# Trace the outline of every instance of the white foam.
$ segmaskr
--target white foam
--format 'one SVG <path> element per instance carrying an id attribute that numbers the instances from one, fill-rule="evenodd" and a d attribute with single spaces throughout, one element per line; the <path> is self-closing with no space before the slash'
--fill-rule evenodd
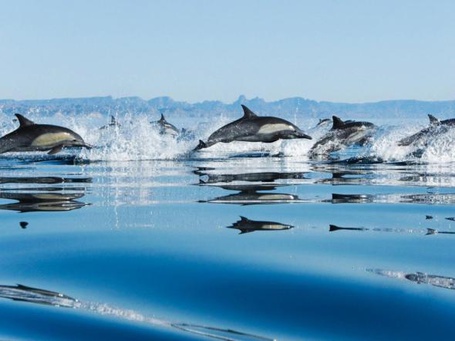
<path id="1" fill-rule="evenodd" d="M 315 127 L 306 131 L 313 139 L 280 140 L 272 143 L 240 142 L 219 143 L 195 153 L 191 152 L 198 144 L 199 139 L 206 141 L 209 135 L 222 126 L 238 118 L 221 115 L 212 118 L 207 114 L 200 117 L 174 117 L 170 114 L 165 118 L 179 129 L 184 128 L 192 133 L 184 140 L 168 135 L 160 135 L 150 122 L 156 121 L 156 117 L 144 114 L 115 112 L 111 113 L 120 125 L 99 129 L 110 122 L 110 118 L 96 112 L 83 115 L 70 115 L 58 113 L 53 116 L 41 116 L 37 112 L 26 116 L 37 123 L 61 125 L 73 130 L 80 135 L 88 144 L 93 145 L 93 150 L 81 149 L 77 156 L 84 160 L 97 161 L 116 161 L 175 160 L 193 158 L 224 158 L 244 154 L 281 155 L 304 161 L 308 160 L 308 151 L 330 128 L 329 126 Z M 398 146 L 398 141 L 417 132 L 428 125 L 425 119 L 413 121 L 402 121 L 394 125 L 381 125 L 381 122 L 374 122 L 379 128 L 373 137 L 370 145 L 355 150 L 358 156 L 376 157 L 385 161 L 412 161 L 434 163 L 455 162 L 455 150 L 452 146 L 455 139 L 455 129 L 430 137 L 423 149 L 416 146 Z M 1 135 L 11 132 L 19 125 L 12 118 L 0 112 L 2 123 L 0 130 Z M 76 153 L 73 149 L 67 153 Z M 300 118 L 306 122 L 311 121 Z"/>

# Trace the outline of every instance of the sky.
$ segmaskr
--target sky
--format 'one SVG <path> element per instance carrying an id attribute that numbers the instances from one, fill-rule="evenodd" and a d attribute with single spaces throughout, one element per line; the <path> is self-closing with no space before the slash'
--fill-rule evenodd
<path id="1" fill-rule="evenodd" d="M 118 97 L 135 96 L 147 99 L 163 96 L 192 103 L 208 100 L 219 100 L 229 104 L 243 94 L 248 98 L 258 97 L 271 101 L 292 97 L 301 97 L 319 101 L 359 103 L 398 99 L 435 100 L 455 100 L 455 1 L 449 0 L 260 0 L 84 0 L 72 1 L 50 0 L 0 0 L 0 99 L 39 99 L 108 96 Z"/>

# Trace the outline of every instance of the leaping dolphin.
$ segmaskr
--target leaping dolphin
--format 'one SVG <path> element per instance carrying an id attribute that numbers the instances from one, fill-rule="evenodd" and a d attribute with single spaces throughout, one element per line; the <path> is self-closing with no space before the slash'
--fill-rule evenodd
<path id="1" fill-rule="evenodd" d="M 100 130 L 104 130 L 112 128 L 119 127 L 121 126 L 113 115 L 111 115 L 111 118 L 110 123 L 109 123 L 106 125 L 99 128 Z"/>
<path id="2" fill-rule="evenodd" d="M 435 134 L 439 134 L 446 133 L 450 128 L 455 126 L 455 119 L 449 119 L 441 121 L 434 116 L 430 114 L 428 115 L 430 122 L 430 126 L 421 130 L 413 135 L 409 136 L 398 141 L 398 146 L 408 146 L 415 143 L 419 142 L 425 138 L 433 136 Z"/>
<path id="3" fill-rule="evenodd" d="M 165 135 L 178 136 L 179 134 L 179 130 L 172 124 L 168 122 L 165 118 L 163 114 L 161 114 L 161 118 L 157 121 L 151 123 L 158 127 L 160 134 Z"/>
<path id="4" fill-rule="evenodd" d="M 32 121 L 19 114 L 15 114 L 20 124 L 18 128 L 12 132 L 0 138 L 0 153 L 13 152 L 36 151 L 49 151 L 48 154 L 55 154 L 61 151 L 63 147 L 82 147 L 91 148 L 91 146 L 85 143 L 81 136 L 69 129 L 61 126 L 42 124 L 36 124 Z"/>
<path id="5" fill-rule="evenodd" d="M 259 142 L 271 143 L 281 139 L 294 139 L 301 138 L 312 139 L 299 128 L 290 122 L 283 119 L 271 116 L 258 116 L 243 104 L 242 106 L 244 113 L 243 117 L 228 124 L 220 128 L 210 135 L 206 143 L 200 140 L 199 145 L 193 150 L 207 148 L 219 142 L 226 143 L 234 141 Z"/>
<path id="6" fill-rule="evenodd" d="M 330 131 L 314 144 L 310 150 L 310 155 L 313 156 L 323 154 L 325 154 L 339 150 L 352 145 L 364 145 L 371 137 L 376 127 L 373 123 L 362 121 L 342 121 L 338 116 L 333 116 L 333 125 Z"/>

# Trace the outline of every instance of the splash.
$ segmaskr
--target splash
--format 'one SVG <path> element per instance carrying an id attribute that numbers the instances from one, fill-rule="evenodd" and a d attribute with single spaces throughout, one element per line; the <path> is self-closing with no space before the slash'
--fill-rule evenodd
<path id="1" fill-rule="evenodd" d="M 114 112 L 108 117 L 99 113 L 93 113 L 81 115 L 58 113 L 52 116 L 40 116 L 36 113 L 30 113 L 29 118 L 37 122 L 61 125 L 73 130 L 83 137 L 87 143 L 95 147 L 91 149 L 65 149 L 62 154 L 75 156 L 80 162 L 115 161 L 175 160 L 229 158 L 243 156 L 276 156 L 285 157 L 304 162 L 309 160 L 309 152 L 314 144 L 325 135 L 330 128 L 330 125 L 317 125 L 312 128 L 302 127 L 314 140 L 280 140 L 272 143 L 242 142 L 220 143 L 202 151 L 192 152 L 200 139 L 204 140 L 215 130 L 238 117 L 222 115 L 211 117 L 209 113 L 195 117 L 175 116 L 169 115 L 165 118 L 178 128 L 180 132 L 178 136 L 162 134 L 155 124 L 157 118 L 141 113 L 126 113 Z M 341 160 L 349 158 L 372 160 L 380 160 L 386 162 L 449 163 L 455 161 L 455 151 L 452 147 L 455 141 L 455 129 L 449 129 L 440 133 L 434 134 L 422 142 L 404 146 L 398 145 L 400 140 L 417 132 L 425 127 L 425 121 L 408 121 L 393 125 L 379 122 L 374 123 L 379 127 L 367 145 L 359 147 L 348 147 L 313 160 L 320 161 Z M 1 113 L 2 124 L 0 128 L 1 136 L 17 128 L 17 122 Z M 112 116 L 117 125 L 109 125 Z M 41 159 L 29 153 L 26 157 Z M 13 158 L 22 157 L 17 153 L 13 154 Z"/>

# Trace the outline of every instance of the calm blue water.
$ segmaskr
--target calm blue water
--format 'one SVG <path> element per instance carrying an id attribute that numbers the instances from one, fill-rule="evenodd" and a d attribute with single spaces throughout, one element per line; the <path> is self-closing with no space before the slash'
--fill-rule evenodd
<path id="1" fill-rule="evenodd" d="M 378 132 L 374 145 L 367 148 L 347 151 L 338 161 L 310 160 L 305 156 L 312 141 L 288 141 L 265 145 L 243 143 L 215 146 L 196 155 L 188 153 L 199 138 L 208 136 L 207 132 L 221 125 L 218 121 L 197 132 L 188 142 L 155 135 L 141 122 L 104 134 L 90 129 L 93 118 L 79 120 L 69 117 L 67 123 L 98 148 L 88 151 L 68 151 L 52 156 L 38 153 L 0 155 L 0 339 L 28 340 L 115 339 L 197 340 L 335 340 L 396 339 L 435 340 L 454 334 L 455 282 L 455 159 L 446 141 L 432 142 L 421 159 L 406 158 L 407 152 L 391 146 L 406 133 L 393 124 Z M 320 136 L 309 125 L 306 130 Z M 420 128 L 417 122 L 411 134 Z"/>

